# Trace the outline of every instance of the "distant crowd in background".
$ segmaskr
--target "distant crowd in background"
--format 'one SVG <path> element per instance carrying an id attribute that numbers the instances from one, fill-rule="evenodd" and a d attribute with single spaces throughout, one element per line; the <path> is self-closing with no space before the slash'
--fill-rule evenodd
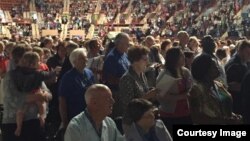
<path id="1" fill-rule="evenodd" d="M 242 0 L 222 1 L 207 0 L 201 1 L 181 0 L 176 3 L 170 3 L 169 1 L 149 0 L 130 1 L 126 0 L 109 0 L 100 6 L 100 12 L 106 14 L 110 23 L 106 25 L 95 25 L 98 32 L 93 38 L 82 38 L 78 36 L 62 39 L 58 36 L 45 36 L 38 39 L 32 37 L 31 25 L 25 25 L 17 23 L 10 26 L 11 38 L 5 37 L 0 37 L 0 78 L 1 132 L 3 141 L 75 141 L 86 140 L 97 141 L 101 139 L 109 141 L 172 141 L 173 131 L 173 126 L 177 124 L 190 125 L 207 125 L 211 124 L 230 125 L 250 124 L 249 102 L 250 98 L 250 42 L 248 38 L 248 31 L 249 17 L 244 15 L 240 24 L 234 16 L 244 5 Z M 40 0 L 36 0 L 37 6 L 42 13 L 42 21 L 35 21 L 40 25 L 40 29 L 54 29 L 61 30 L 62 25 L 67 25 L 68 30 L 81 29 L 87 33 L 92 23 L 88 17 L 98 6 L 96 1 L 86 1 L 75 0 L 70 3 L 70 15 L 62 15 L 63 3 L 51 3 Z M 129 12 L 133 19 L 127 30 L 116 32 L 113 22 L 117 14 L 122 11 L 120 21 L 123 25 Z M 147 28 L 143 29 L 135 25 L 146 17 Z M 16 8 L 13 17 L 18 17 L 22 9 Z M 220 38 L 227 32 L 229 38 Z M 131 9 L 127 10 L 128 5 Z M 204 11 L 208 11 L 201 15 Z"/>
<path id="2" fill-rule="evenodd" d="M 217 39 L 210 35 L 199 38 L 190 35 L 185 31 L 179 31 L 174 39 L 166 38 L 156 38 L 150 35 L 139 40 L 131 33 L 118 33 L 115 38 L 103 37 L 83 40 L 77 37 L 62 40 L 55 36 L 51 37 L 43 37 L 39 40 L 27 37 L 0 38 L 1 56 L 0 69 L 1 75 L 1 98 L 3 106 L 2 133 L 3 140 L 15 140 L 19 139 L 28 140 L 60 140 L 73 141 L 95 137 L 97 139 L 105 135 L 110 140 L 124 140 L 136 139 L 141 137 L 152 140 L 172 140 L 173 125 L 178 124 L 250 124 L 250 118 L 248 108 L 249 82 L 250 42 L 247 38 L 222 40 Z M 44 108 L 38 106 L 38 102 L 45 103 Z M 105 126 L 102 122 L 106 123 L 107 130 L 100 130 Z M 43 109 L 49 112 L 44 114 Z M 101 102 L 97 100 L 101 97 Z M 85 134 L 88 130 L 89 134 Z"/>

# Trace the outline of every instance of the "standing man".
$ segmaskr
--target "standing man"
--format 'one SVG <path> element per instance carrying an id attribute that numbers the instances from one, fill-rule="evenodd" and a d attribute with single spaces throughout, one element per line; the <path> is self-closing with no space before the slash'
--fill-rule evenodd
<path id="1" fill-rule="evenodd" d="M 118 99 L 119 95 L 118 93 L 119 89 L 119 83 L 120 79 L 127 70 L 128 70 L 130 63 L 127 56 L 127 51 L 129 47 L 129 35 L 125 33 L 120 33 L 116 36 L 115 41 L 115 45 L 114 49 L 112 49 L 106 57 L 104 61 L 103 72 L 103 81 L 111 90 L 113 94 L 114 98 L 117 102 L 115 103 L 118 104 L 119 103 Z M 113 117 L 120 116 L 119 110 L 119 105 L 115 105 L 114 108 L 113 114 L 112 115 Z"/>
<path id="2" fill-rule="evenodd" d="M 106 86 L 102 84 L 94 84 L 88 88 L 85 94 L 85 98 L 87 106 L 87 108 L 81 113 L 72 119 L 69 124 L 66 131 L 64 139 L 66 141 L 101 141 L 123 141 L 124 139 L 118 130 L 115 123 L 110 117 L 106 117 L 112 113 L 112 108 L 114 103 L 114 99 L 112 97 L 112 93 L 110 89 Z"/>
<path id="3" fill-rule="evenodd" d="M 217 45 L 214 39 L 211 35 L 206 35 L 202 38 L 201 42 L 202 52 L 202 54 L 206 54 L 212 57 L 212 58 L 216 63 L 217 67 L 219 68 L 220 74 L 220 75 L 216 80 L 222 83 L 226 86 L 227 86 L 226 75 L 225 71 L 223 67 L 216 56 L 215 57 L 215 53 L 217 46 Z"/>
<path id="4" fill-rule="evenodd" d="M 59 110 L 62 122 L 62 127 L 64 130 L 67 126 L 69 121 L 75 116 L 82 112 L 86 107 L 86 105 L 83 93 L 85 93 L 86 89 L 94 83 L 94 78 L 93 74 L 89 69 L 85 68 L 86 66 L 87 58 L 87 54 L 86 49 L 82 48 L 78 48 L 73 51 L 70 55 L 69 60 L 73 67 L 72 69 L 65 73 L 60 81 L 58 93 L 59 93 Z"/>

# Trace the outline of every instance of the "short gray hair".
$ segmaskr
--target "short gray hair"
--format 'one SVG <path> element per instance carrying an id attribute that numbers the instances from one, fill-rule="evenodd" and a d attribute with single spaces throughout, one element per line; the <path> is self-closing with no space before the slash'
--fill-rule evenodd
<path id="1" fill-rule="evenodd" d="M 71 53 L 69 57 L 70 62 L 73 67 L 75 67 L 75 62 L 78 58 L 79 56 L 83 54 L 83 55 L 87 56 L 87 52 L 85 48 L 76 48 L 78 49 L 74 49 Z"/>
<path id="2" fill-rule="evenodd" d="M 99 93 L 97 91 L 109 90 L 110 91 L 109 87 L 103 84 L 94 84 L 90 86 L 85 93 L 84 97 L 85 95 L 85 101 L 88 106 L 92 98 L 96 97 L 98 93 L 99 96 Z"/>
<path id="3" fill-rule="evenodd" d="M 115 38 L 115 44 L 117 47 L 118 43 L 119 45 L 120 43 L 123 39 L 127 37 L 128 39 L 129 37 L 130 36 L 126 33 L 122 32 L 118 34 L 117 34 Z"/>

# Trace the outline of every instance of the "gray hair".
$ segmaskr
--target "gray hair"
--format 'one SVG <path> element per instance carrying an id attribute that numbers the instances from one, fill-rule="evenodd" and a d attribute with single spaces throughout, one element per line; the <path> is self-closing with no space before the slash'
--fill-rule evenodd
<path id="1" fill-rule="evenodd" d="M 129 38 L 129 35 L 126 33 L 122 32 L 118 34 L 117 35 L 115 38 L 115 44 L 116 46 L 120 44 L 121 41 L 125 38 Z"/>
<path id="2" fill-rule="evenodd" d="M 69 57 L 70 62 L 73 67 L 75 67 L 75 62 L 79 57 L 79 56 L 83 54 L 83 55 L 87 56 L 87 52 L 85 48 L 76 48 L 78 49 L 74 49 L 71 53 Z"/>
<path id="3" fill-rule="evenodd" d="M 103 84 L 94 84 L 90 86 L 85 93 L 85 100 L 87 105 L 89 105 L 89 104 L 91 100 L 92 99 L 98 95 L 99 95 L 99 92 L 96 91 L 110 90 L 109 91 L 111 90 L 108 88 L 109 87 Z"/>
<path id="4" fill-rule="evenodd" d="M 178 39 L 184 35 L 189 36 L 189 34 L 185 31 L 180 31 L 177 33 L 177 37 Z"/>

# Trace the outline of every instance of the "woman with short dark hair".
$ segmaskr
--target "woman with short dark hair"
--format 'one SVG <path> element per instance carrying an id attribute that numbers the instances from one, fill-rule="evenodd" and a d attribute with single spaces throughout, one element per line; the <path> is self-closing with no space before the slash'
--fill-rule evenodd
<path id="1" fill-rule="evenodd" d="M 156 89 L 149 90 L 147 79 L 145 76 L 144 72 L 148 63 L 148 56 L 149 52 L 148 48 L 142 47 L 133 47 L 135 48 L 130 48 L 128 51 L 128 58 L 131 63 L 130 67 L 129 65 L 129 70 L 124 74 L 120 80 L 119 86 L 120 90 L 120 98 L 121 108 L 124 109 L 131 100 L 135 98 L 142 98 L 140 97 L 147 99 L 154 99 L 157 91 Z"/>
<path id="2" fill-rule="evenodd" d="M 127 127 L 125 131 L 125 136 L 127 141 L 132 141 L 130 140 L 139 141 L 172 141 L 172 138 L 161 120 L 155 120 L 155 108 L 151 102 L 147 100 L 143 99 L 132 99 L 134 100 L 130 101 L 128 105 L 125 113 L 124 120 L 125 124 L 127 124 Z"/>

